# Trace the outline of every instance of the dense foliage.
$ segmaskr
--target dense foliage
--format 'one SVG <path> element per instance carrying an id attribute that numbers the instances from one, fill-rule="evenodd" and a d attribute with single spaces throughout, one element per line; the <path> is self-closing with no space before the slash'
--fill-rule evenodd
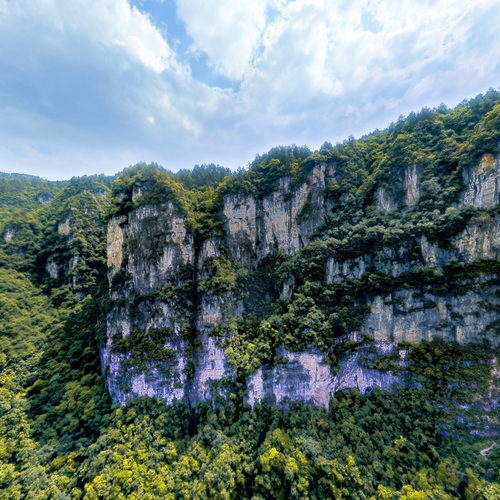
<path id="1" fill-rule="evenodd" d="M 470 432 L 492 427 L 497 413 L 483 405 L 495 389 L 490 371 L 491 348 L 486 345 L 466 346 L 440 342 L 407 345 L 407 366 L 401 367 L 392 356 L 377 359 L 367 356 L 363 363 L 377 370 L 403 370 L 414 382 L 400 391 L 337 394 L 328 410 L 298 404 L 282 410 L 268 405 L 247 406 L 241 398 L 241 381 L 264 362 L 276 363 L 275 348 L 283 344 L 294 350 L 311 344 L 326 352 L 333 367 L 341 353 L 331 348 L 339 337 L 357 328 L 366 313 L 366 297 L 407 287 L 444 295 L 454 290 L 478 290 L 493 286 L 499 263 L 486 261 L 469 264 L 453 262 L 442 268 L 424 268 L 410 258 L 417 238 L 424 236 L 444 247 L 473 216 L 492 217 L 494 212 L 454 206 L 463 187 L 461 171 L 487 153 L 498 154 L 500 122 L 500 95 L 493 90 L 451 110 L 442 107 L 413 114 L 381 132 L 333 146 L 326 143 L 314 154 L 305 147 L 278 147 L 256 158 L 249 168 L 234 174 L 215 164 L 173 174 L 155 165 L 138 165 L 125 170 L 116 180 L 99 175 L 55 183 L 31 177 L 0 174 L 0 499 L 134 499 L 177 498 L 443 499 L 492 500 L 500 497 L 499 474 L 500 452 L 489 439 Z M 175 296 L 193 308 L 196 292 L 237 293 L 245 305 L 246 315 L 232 324 L 225 352 L 239 376 L 227 402 L 200 405 L 195 411 L 180 402 L 169 407 L 154 399 L 139 399 L 122 408 L 111 405 L 98 356 L 104 340 L 108 300 L 105 258 L 105 220 L 144 204 L 172 202 L 187 218 L 197 243 L 223 230 L 219 214 L 224 195 L 245 192 L 261 198 L 273 190 L 284 175 L 297 187 L 314 166 L 323 162 L 336 165 L 327 189 L 335 210 L 307 247 L 290 257 L 279 253 L 262 260 L 254 271 L 243 270 L 224 253 L 207 261 L 206 277 L 195 286 L 167 285 L 157 292 L 170 300 Z M 378 249 L 405 248 L 413 268 L 397 277 L 375 271 L 341 283 L 327 283 L 324 274 L 327 257 L 339 260 L 353 259 Z M 423 195 L 413 208 L 383 213 L 375 208 L 377 188 L 391 189 L 394 172 L 416 163 L 422 170 Z M 130 354 L 129 365 L 169 363 L 171 352 L 157 347 L 173 332 L 167 329 L 153 329 L 114 339 L 111 349 Z M 292 276 L 296 290 L 288 302 L 279 299 L 279 287 Z"/>

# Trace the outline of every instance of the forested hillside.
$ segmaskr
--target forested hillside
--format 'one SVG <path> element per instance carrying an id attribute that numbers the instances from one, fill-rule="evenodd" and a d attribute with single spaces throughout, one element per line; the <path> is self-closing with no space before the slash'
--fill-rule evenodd
<path id="1" fill-rule="evenodd" d="M 452 109 L 426 109 L 360 139 L 323 145 L 318 152 L 296 146 L 274 148 L 235 174 L 218 165 L 204 165 L 174 174 L 156 165 L 138 164 L 113 177 L 91 176 L 56 183 L 29 176 L 0 173 L 0 499 L 304 498 L 317 499 L 495 499 L 500 497 L 498 399 L 498 252 L 498 179 L 500 135 L 500 92 L 490 91 Z M 287 368 L 304 353 L 328 371 L 329 380 L 348 380 L 346 360 L 356 360 L 356 372 L 399 383 L 341 385 L 324 397 L 309 397 L 307 380 L 298 388 L 278 381 L 295 376 Z M 218 379 L 199 368 L 213 353 L 223 365 Z M 390 337 L 392 350 L 380 351 L 384 335 Z M 171 238 L 180 254 L 165 252 Z M 291 206 L 289 219 L 275 207 Z M 284 386 L 282 399 L 276 393 L 278 383 Z M 280 232 L 279 218 L 288 232 Z"/>

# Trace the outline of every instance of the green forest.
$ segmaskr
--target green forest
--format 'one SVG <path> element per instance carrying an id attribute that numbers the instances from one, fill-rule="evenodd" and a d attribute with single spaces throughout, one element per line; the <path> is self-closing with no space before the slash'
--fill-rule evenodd
<path id="1" fill-rule="evenodd" d="M 424 109 L 401 118 L 385 130 L 333 145 L 327 142 L 316 152 L 304 146 L 277 146 L 234 173 L 215 163 L 173 173 L 155 164 L 136 164 L 113 177 L 98 175 L 53 182 L 26 175 L 0 174 L 0 499 L 328 499 L 405 500 L 438 499 L 497 500 L 500 496 L 499 409 L 487 402 L 498 399 L 498 378 L 492 377 L 492 358 L 498 357 L 499 322 L 489 326 L 482 343 L 464 345 L 436 340 L 407 346 L 407 368 L 413 383 L 390 391 L 375 390 L 362 394 L 355 390 L 337 393 L 326 409 L 296 402 L 283 409 L 266 403 L 250 406 L 245 402 L 243 380 L 263 364 L 279 363 L 275 349 L 284 345 L 294 352 L 310 345 L 325 353 L 333 370 L 346 349 L 357 349 L 356 344 L 331 350 L 336 339 L 358 329 L 367 313 L 363 298 L 391 290 L 416 288 L 445 296 L 454 290 L 484 290 L 498 285 L 499 261 L 449 262 L 445 267 L 417 267 L 397 277 L 375 272 L 341 283 L 326 283 L 324 272 L 327 258 L 352 259 L 382 247 L 411 249 L 421 235 L 444 248 L 475 217 L 497 217 L 499 208 L 482 209 L 458 204 L 463 185 L 462 170 L 477 165 L 484 154 L 498 155 L 500 144 L 500 92 L 492 90 L 453 108 Z M 106 235 L 108 220 L 141 206 L 169 200 L 185 215 L 196 244 L 225 230 L 220 215 L 224 195 L 245 192 L 259 198 L 275 190 L 280 178 L 290 177 L 292 188 L 300 185 L 319 163 L 335 163 L 337 176 L 325 189 L 334 210 L 308 245 L 290 256 L 279 253 L 261 261 L 254 273 L 244 271 L 226 255 L 212 260 L 209 276 L 193 288 L 186 282 L 162 291 L 195 304 L 197 291 L 234 291 L 245 304 L 245 314 L 231 323 L 225 352 L 238 377 L 228 385 L 229 397 L 191 407 L 183 401 L 168 406 L 158 398 L 139 398 L 122 407 L 113 404 L 106 389 L 99 351 L 106 339 L 106 317 L 111 305 L 109 291 L 123 276 L 107 280 Z M 412 209 L 381 212 L 375 205 L 376 188 L 391 185 L 394 173 L 416 163 L 422 168 L 422 195 Z M 131 352 L 130 366 L 167 359 L 170 353 L 157 347 L 168 330 L 135 333 L 115 341 L 118 352 Z M 366 360 L 375 370 L 399 370 L 391 356 Z M 279 299 L 279 287 L 293 274 L 296 288 L 290 300 Z M 146 194 L 135 200 L 132 192 L 139 186 Z"/>

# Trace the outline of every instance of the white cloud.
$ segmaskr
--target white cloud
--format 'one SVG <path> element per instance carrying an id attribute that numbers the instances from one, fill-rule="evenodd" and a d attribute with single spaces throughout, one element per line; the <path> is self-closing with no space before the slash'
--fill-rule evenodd
<path id="1" fill-rule="evenodd" d="M 468 95 L 498 84 L 499 71 L 498 58 L 499 43 L 491 32 L 500 19 L 493 0 L 474 0 L 465 5 L 449 0 L 431 2 L 362 0 L 346 2 L 334 2 L 327 0 L 297 0 L 282 6 L 277 18 L 263 30 L 261 55 L 253 61 L 252 72 L 248 72 L 242 87 L 242 94 L 249 108 L 259 102 L 258 112 L 270 115 L 273 124 L 283 124 L 283 116 L 288 117 L 290 140 L 314 140 L 326 125 L 338 136 L 342 124 L 346 134 L 369 130 L 363 124 L 363 111 L 371 110 L 371 114 L 364 117 L 371 124 L 377 116 L 381 127 L 387 119 L 394 118 L 394 109 L 400 107 L 405 113 L 413 108 L 457 97 Z"/>
<path id="2" fill-rule="evenodd" d="M 94 45 L 109 46 L 115 45 L 124 49 L 129 55 L 155 71 L 161 71 L 175 64 L 175 56 L 159 32 L 151 23 L 148 17 L 129 4 L 127 0 L 101 0 L 97 2 L 90 2 L 83 0 L 71 0 L 62 2 L 55 0 L 10 0 L 7 4 L 2 16 L 5 23 L 3 29 L 22 29 L 27 33 L 34 28 L 38 28 L 38 33 L 31 33 L 31 37 L 38 35 L 42 36 L 42 42 L 56 42 L 58 38 L 81 37 Z"/>
<path id="3" fill-rule="evenodd" d="M 177 12 L 191 38 L 192 53 L 178 55 L 149 16 L 125 0 L 8 0 L 0 0 L 0 170 L 24 170 L 50 164 L 58 170 L 63 165 L 78 166 L 79 171 L 62 170 L 63 178 L 89 169 L 115 171 L 139 159 L 157 161 L 173 168 L 214 161 L 233 167 L 247 162 L 255 153 L 280 143 L 308 143 L 313 146 L 382 127 L 402 113 L 444 101 L 451 104 L 500 83 L 500 44 L 496 26 L 500 24 L 498 0 L 470 0 L 466 3 L 453 0 L 253 0 L 176 0 Z M 189 62 L 201 52 L 205 54 L 209 65 L 222 75 L 240 82 L 237 91 L 208 86 L 193 77 Z"/>
<path id="4" fill-rule="evenodd" d="M 187 31 L 194 41 L 194 49 L 206 53 L 214 67 L 217 71 L 231 79 L 240 80 L 244 75 L 252 61 L 259 46 L 262 32 L 266 24 L 266 12 L 268 7 L 275 3 L 267 0 L 237 1 L 233 0 L 177 0 L 178 15 L 186 24 Z"/>
<path id="5" fill-rule="evenodd" d="M 51 163 L 51 155 L 64 156 L 64 161 L 52 161 L 53 165 L 66 162 L 74 166 L 78 162 L 72 158 L 71 143 L 76 152 L 86 145 L 88 153 L 83 162 L 87 162 L 87 168 L 107 168 L 113 163 L 115 171 L 131 162 L 148 157 L 151 161 L 165 147 L 187 149 L 188 143 L 202 131 L 208 108 L 217 109 L 215 102 L 224 96 L 216 89 L 212 89 L 192 79 L 189 67 L 180 61 L 148 16 L 133 7 L 125 0 L 103 0 L 96 2 L 81 0 L 11 0 L 5 12 L 0 13 L 0 72 L 2 76 L 0 87 L 0 144 L 5 145 L 16 144 L 18 167 L 13 163 L 15 158 L 8 146 L 0 146 L 0 170 L 25 168 L 32 162 Z M 117 160 L 95 156 L 95 151 L 106 151 Z M 130 151 L 130 160 L 123 165 L 123 150 Z M 196 105 L 201 100 L 205 106 Z"/>

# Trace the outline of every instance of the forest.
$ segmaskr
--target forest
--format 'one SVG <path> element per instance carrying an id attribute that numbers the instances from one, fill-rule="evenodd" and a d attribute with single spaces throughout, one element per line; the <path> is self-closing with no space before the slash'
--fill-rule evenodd
<path id="1" fill-rule="evenodd" d="M 362 394 L 356 390 L 337 393 L 327 409 L 296 402 L 280 408 L 264 402 L 251 406 L 245 401 L 241 381 L 264 363 L 279 363 L 275 352 L 280 345 L 296 351 L 309 344 L 326 354 L 333 370 L 344 352 L 330 348 L 339 337 L 358 329 L 367 311 L 361 298 L 385 291 L 415 287 L 445 296 L 452 291 L 498 286 L 499 261 L 451 262 L 441 268 L 416 268 L 397 277 L 371 272 L 346 283 L 326 282 L 323 276 L 327 258 L 351 259 L 383 247 L 412 247 L 415 238 L 423 236 L 445 247 L 474 216 L 498 217 L 498 208 L 481 209 L 457 203 L 464 186 L 461 170 L 478 163 L 483 154 L 498 155 L 500 144 L 500 92 L 492 90 L 453 108 L 424 109 L 401 118 L 386 129 L 333 145 L 327 142 L 316 152 L 304 146 L 277 146 L 236 172 L 211 163 L 174 173 L 156 164 L 137 164 L 114 176 L 95 175 L 54 182 L 26 175 L 0 173 L 0 499 L 275 499 L 441 499 L 494 500 L 500 498 L 500 444 L 498 416 L 498 380 L 492 372 L 492 358 L 498 357 L 499 323 L 490 325 L 483 342 L 464 345 L 440 340 L 406 345 L 409 385 L 389 391 L 375 390 Z M 181 400 L 169 406 L 157 398 L 138 398 L 121 407 L 111 402 L 98 352 L 106 339 L 106 317 L 111 306 L 110 288 L 119 287 L 122 276 L 107 280 L 106 235 L 108 220 L 144 205 L 170 200 L 186 217 L 196 242 L 224 231 L 220 213 L 223 197 L 232 193 L 250 193 L 258 198 L 274 190 L 280 178 L 289 177 L 295 187 L 321 162 L 336 164 L 337 177 L 327 188 L 334 211 L 309 244 L 290 256 L 279 253 L 263 260 L 253 274 L 244 271 L 226 255 L 212 260 L 209 275 L 193 289 L 186 281 L 162 291 L 193 304 L 199 290 L 234 291 L 245 304 L 245 314 L 233 321 L 225 352 L 237 375 L 227 398 L 203 402 L 194 408 Z M 423 166 L 422 195 L 413 209 L 382 212 L 375 207 L 375 190 L 391 184 L 391 172 L 415 164 Z M 115 350 L 131 353 L 130 366 L 162 361 L 170 354 L 157 348 L 168 330 L 157 330 L 116 339 Z M 366 360 L 375 370 L 399 370 L 391 356 Z M 287 302 L 279 297 L 278 288 L 293 274 L 297 290 Z M 138 186 L 147 194 L 135 200 L 133 193 Z"/>

